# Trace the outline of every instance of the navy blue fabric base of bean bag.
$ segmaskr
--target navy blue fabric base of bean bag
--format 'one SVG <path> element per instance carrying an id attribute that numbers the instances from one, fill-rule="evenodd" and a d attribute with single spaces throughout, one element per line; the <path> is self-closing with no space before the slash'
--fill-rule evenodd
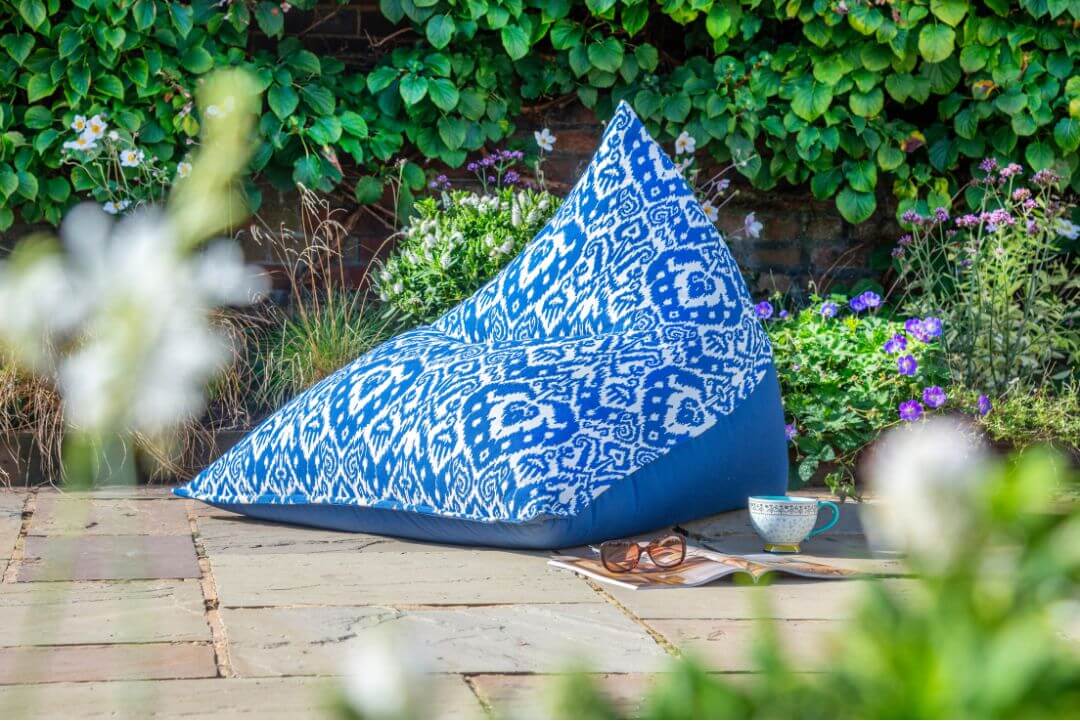
<path id="1" fill-rule="evenodd" d="M 210 503 L 225 510 L 269 521 L 346 531 L 387 535 L 440 543 L 526 549 L 560 549 L 627 536 L 746 506 L 749 495 L 782 495 L 787 489 L 788 465 L 778 381 L 772 369 L 748 399 L 729 415 L 720 417 L 713 428 L 639 470 L 604 493 L 580 515 L 568 518 L 540 518 L 525 522 L 480 522 L 406 511 L 333 504 L 250 504 Z"/>

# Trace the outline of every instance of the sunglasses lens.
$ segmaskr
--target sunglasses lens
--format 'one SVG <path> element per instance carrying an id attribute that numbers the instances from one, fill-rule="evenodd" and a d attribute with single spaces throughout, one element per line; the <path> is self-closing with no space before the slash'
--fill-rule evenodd
<path id="1" fill-rule="evenodd" d="M 610 570 L 620 572 L 632 570 L 638 563 L 640 551 L 636 544 L 624 542 L 605 542 L 600 546 L 602 563 Z"/>
<path id="2" fill-rule="evenodd" d="M 661 567 L 670 567 L 679 565 L 683 562 L 685 555 L 685 541 L 680 535 L 673 535 L 660 539 L 650 544 L 649 554 L 655 564 Z"/>

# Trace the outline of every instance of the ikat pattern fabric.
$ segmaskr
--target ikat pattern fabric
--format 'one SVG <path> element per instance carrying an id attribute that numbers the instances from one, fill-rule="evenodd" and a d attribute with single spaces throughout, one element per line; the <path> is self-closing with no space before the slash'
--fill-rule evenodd
<path id="1" fill-rule="evenodd" d="M 420 512 L 459 519 L 520 522 L 577 515 L 607 489 L 711 427 L 751 394 L 772 364 L 766 332 L 754 315 L 747 289 L 727 247 L 676 168 L 626 104 L 620 104 L 591 163 L 548 226 L 490 283 L 430 326 L 410 330 L 371 351 L 291 401 L 181 490 L 183 495 L 218 503 L 342 504 Z"/>

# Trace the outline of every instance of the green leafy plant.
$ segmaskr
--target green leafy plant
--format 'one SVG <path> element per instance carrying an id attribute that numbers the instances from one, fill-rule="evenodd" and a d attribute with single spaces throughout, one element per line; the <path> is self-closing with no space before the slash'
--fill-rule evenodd
<path id="1" fill-rule="evenodd" d="M 414 323 L 430 322 L 473 293 L 496 273 L 525 246 L 546 223 L 558 205 L 557 200 L 546 192 L 507 187 L 488 195 L 465 191 L 444 191 L 439 198 L 430 197 L 417 202 L 415 219 L 403 230 L 392 255 L 376 272 L 375 287 L 381 299 L 396 313 Z"/>
<path id="2" fill-rule="evenodd" d="M 395 156 L 416 150 L 405 177 L 410 195 L 424 186 L 423 158 L 459 167 L 470 152 L 508 139 L 523 108 L 575 97 L 604 118 L 621 99 L 629 100 L 653 132 L 670 139 L 687 131 L 704 153 L 721 162 L 750 156 L 738 170 L 759 188 L 808 183 L 816 197 L 832 199 L 848 221 L 862 222 L 877 210 L 880 187 L 890 187 L 904 211 L 930 192 L 933 207 L 945 206 L 975 160 L 989 154 L 1056 170 L 1063 184 L 1079 189 L 1080 79 L 1075 76 L 1078 10 L 1066 0 L 929 0 L 901 0 L 883 5 L 857 0 L 664 0 L 590 0 L 584 3 L 501 0 L 381 0 L 380 11 L 396 26 L 393 45 L 376 38 L 374 66 L 361 72 L 304 48 L 300 38 L 284 36 L 286 13 L 314 6 L 315 0 L 281 4 L 264 0 L 169 2 L 158 0 L 4 0 L 0 5 L 0 69 L 9 80 L 0 89 L 0 231 L 16 220 L 56 222 L 77 194 L 96 192 L 96 179 L 62 166 L 62 140 L 77 115 L 99 115 L 167 167 L 181 161 L 204 120 L 190 101 L 202 75 L 212 68 L 240 64 L 255 73 L 266 97 L 250 168 L 273 186 L 338 191 L 363 204 L 379 203 L 388 180 L 401 174 Z M 258 185 L 247 183 L 249 204 L 262 202 Z M 273 42 L 251 42 L 256 29 Z"/>
<path id="3" fill-rule="evenodd" d="M 946 402 L 946 376 L 939 358 L 939 343 L 916 322 L 909 325 L 868 311 L 863 293 L 849 301 L 840 295 L 825 300 L 813 295 L 811 305 L 790 316 L 767 321 L 788 422 L 788 434 L 796 453 L 796 485 L 811 481 L 823 463 L 830 469 L 824 478 L 827 485 L 842 496 L 855 494 L 854 465 L 859 452 L 887 428 L 904 420 L 914 420 Z"/>
<path id="4" fill-rule="evenodd" d="M 1058 445 L 1080 458 L 1080 386 L 1072 384 L 1057 389 L 1050 387 L 1034 390 L 1017 388 L 994 400 L 992 410 L 980 416 L 979 422 L 990 438 L 997 442 L 1020 448 L 1041 443 Z M 978 393 L 970 392 L 963 394 L 971 400 Z"/>
<path id="5" fill-rule="evenodd" d="M 909 313 L 936 315 L 944 321 L 942 344 L 953 381 L 994 394 L 1002 394 L 1012 387 L 1023 393 L 1051 379 L 1075 378 L 1080 350 L 1080 284 L 1078 259 L 1065 245 L 1080 234 L 1080 228 L 1069 219 L 1073 207 L 1055 194 L 1056 174 L 1044 169 L 1025 179 L 1020 164 L 1000 166 L 991 158 L 982 163 L 982 176 L 964 192 L 972 211 L 954 218 L 942 207 L 922 214 L 913 209 L 906 212 L 903 219 L 912 227 L 894 251 L 906 295 L 904 306 Z"/>

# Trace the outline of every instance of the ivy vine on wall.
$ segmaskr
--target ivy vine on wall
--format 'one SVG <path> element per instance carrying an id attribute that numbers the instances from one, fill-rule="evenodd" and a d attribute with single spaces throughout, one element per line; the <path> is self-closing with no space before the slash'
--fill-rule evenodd
<path id="1" fill-rule="evenodd" d="M 833 199 L 845 219 L 859 223 L 874 214 L 881 191 L 899 197 L 901 212 L 922 197 L 922 203 L 949 206 L 948 195 L 982 156 L 1024 160 L 1035 169 L 1054 167 L 1074 191 L 1080 190 L 1080 78 L 1073 73 L 1080 53 L 1080 3 L 1076 0 L 587 0 L 380 0 L 380 11 L 403 32 L 370 67 L 350 68 L 334 57 L 316 55 L 284 32 L 288 5 L 261 0 L 193 0 L 0 0 L 0 230 L 16 220 L 56 222 L 75 197 L 98 194 L 97 181 L 67 159 L 75 116 L 100 115 L 160 163 L 180 162 L 200 125 L 190 100 L 201 76 L 218 65 L 246 65 L 259 78 L 266 95 L 252 171 L 279 187 L 298 182 L 322 191 L 347 191 L 362 203 L 382 198 L 382 179 L 391 171 L 404 179 L 402 201 L 424 185 L 424 158 L 459 167 L 467 154 L 507 139 L 523 106 L 572 94 L 605 118 L 618 100 L 628 99 L 654 132 L 669 140 L 685 130 L 695 137 L 698 149 L 720 161 L 736 160 L 742 173 L 758 188 L 807 184 L 817 197 Z M 311 8 L 316 0 L 300 0 L 291 5 Z"/>

